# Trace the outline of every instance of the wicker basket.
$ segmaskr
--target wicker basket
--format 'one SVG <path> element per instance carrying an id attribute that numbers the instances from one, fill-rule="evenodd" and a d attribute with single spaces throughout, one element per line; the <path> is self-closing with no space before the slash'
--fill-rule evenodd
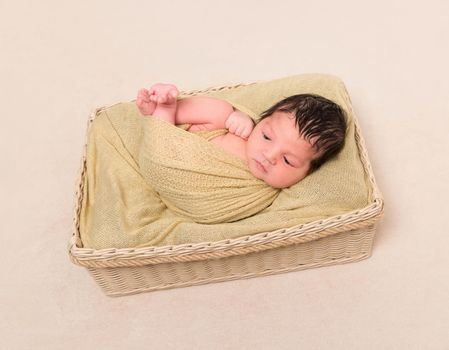
<path id="1" fill-rule="evenodd" d="M 68 246 L 71 262 L 86 267 L 105 293 L 110 296 L 118 296 L 143 292 L 260 276 L 356 261 L 366 258 L 371 255 L 376 223 L 383 213 L 383 200 L 376 184 L 357 120 L 352 110 L 354 117 L 356 142 L 366 174 L 373 191 L 373 201 L 367 206 L 355 211 L 286 229 L 229 239 L 221 241 L 158 247 L 136 248 L 115 248 L 99 250 L 84 248 L 80 237 L 79 226 L 86 162 L 86 154 L 87 144 L 85 144 L 76 193 L 73 233 Z M 186 96 L 204 92 L 215 91 L 253 84 L 254 83 L 197 90 L 181 93 Z M 95 111 L 88 120 L 86 139 L 92 122 L 104 107 Z"/>

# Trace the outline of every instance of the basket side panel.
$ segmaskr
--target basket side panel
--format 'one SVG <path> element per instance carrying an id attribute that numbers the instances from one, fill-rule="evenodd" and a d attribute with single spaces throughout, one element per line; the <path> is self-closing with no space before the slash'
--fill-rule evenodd
<path id="1" fill-rule="evenodd" d="M 110 296 L 118 296 L 158 290 L 190 286 L 267 275 L 357 261 L 369 257 L 371 253 L 375 229 L 375 224 L 364 228 L 344 232 L 301 244 L 296 244 L 243 255 L 235 256 L 219 259 L 177 263 L 168 263 L 135 267 L 128 267 L 88 268 L 92 275 L 105 293 Z"/>

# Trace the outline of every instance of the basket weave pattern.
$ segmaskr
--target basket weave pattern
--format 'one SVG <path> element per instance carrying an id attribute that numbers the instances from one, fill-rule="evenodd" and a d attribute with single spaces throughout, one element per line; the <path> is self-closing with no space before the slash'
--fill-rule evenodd
<path id="1" fill-rule="evenodd" d="M 370 257 L 375 230 L 375 224 L 383 214 L 383 200 L 375 181 L 362 135 L 356 118 L 354 118 L 355 128 L 355 136 L 361 160 L 370 185 L 373 189 L 373 202 L 366 207 L 355 211 L 287 229 L 284 229 L 215 242 L 207 242 L 160 247 L 107 249 L 96 250 L 82 247 L 79 229 L 79 223 L 86 166 L 87 136 L 92 122 L 100 111 L 108 107 L 103 107 L 94 111 L 88 120 L 86 136 L 75 198 L 73 232 L 68 248 L 71 261 L 78 265 L 86 267 L 106 294 L 112 296 L 117 296 L 142 292 L 266 275 L 354 261 Z M 245 86 L 258 83 L 254 83 L 215 87 L 181 93 L 181 96 L 191 96 L 201 93 Z M 348 105 L 352 107 L 347 92 L 345 96 L 349 101 Z"/>

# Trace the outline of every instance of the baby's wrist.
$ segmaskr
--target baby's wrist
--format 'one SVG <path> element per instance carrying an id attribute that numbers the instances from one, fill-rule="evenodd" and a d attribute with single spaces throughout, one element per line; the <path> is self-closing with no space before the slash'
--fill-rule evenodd
<path id="1" fill-rule="evenodd" d="M 235 109 L 234 110 L 232 113 L 231 112 L 227 118 L 228 120 L 231 116 L 235 115 L 239 115 L 244 116 L 251 120 L 252 121 L 254 120 L 247 114 L 239 110 Z"/>

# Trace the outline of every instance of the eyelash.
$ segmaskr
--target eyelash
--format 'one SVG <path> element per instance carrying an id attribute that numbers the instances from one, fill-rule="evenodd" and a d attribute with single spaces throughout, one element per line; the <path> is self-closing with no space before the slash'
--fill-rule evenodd
<path id="1" fill-rule="evenodd" d="M 294 166 L 290 163 L 289 162 L 285 156 L 283 158 L 285 163 L 290 166 Z M 267 140 L 272 140 L 264 133 L 262 133 L 264 139 Z"/>

